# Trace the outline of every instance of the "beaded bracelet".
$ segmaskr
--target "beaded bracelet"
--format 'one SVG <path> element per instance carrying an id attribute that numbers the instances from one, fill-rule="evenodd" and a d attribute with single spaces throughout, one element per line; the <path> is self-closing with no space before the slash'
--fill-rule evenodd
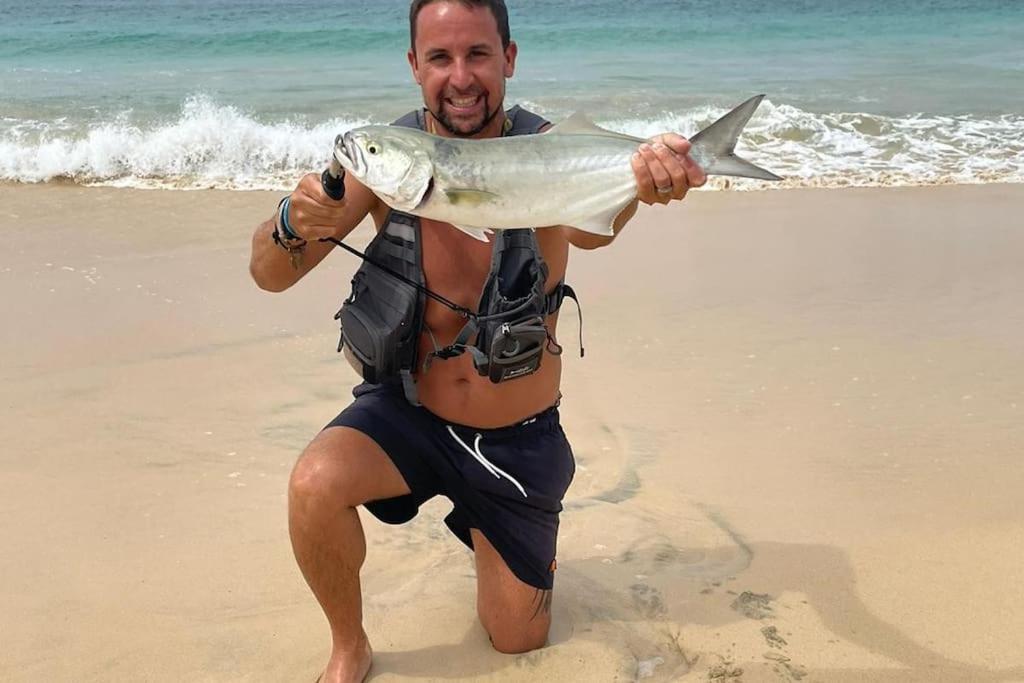
<path id="1" fill-rule="evenodd" d="M 272 236 L 275 243 L 289 253 L 293 268 L 297 269 L 301 263 L 303 254 L 307 245 L 307 241 L 295 233 L 288 220 L 288 211 L 290 207 L 290 196 L 286 196 L 280 202 L 278 206 L 277 218 Z"/>

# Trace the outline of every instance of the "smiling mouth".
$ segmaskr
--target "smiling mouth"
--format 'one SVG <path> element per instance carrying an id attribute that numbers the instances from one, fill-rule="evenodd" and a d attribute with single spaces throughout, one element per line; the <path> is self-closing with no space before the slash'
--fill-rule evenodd
<path id="1" fill-rule="evenodd" d="M 468 97 L 453 97 L 445 98 L 445 103 L 451 108 L 457 111 L 464 111 L 472 109 L 483 100 L 484 95 L 480 94 L 479 95 Z"/>

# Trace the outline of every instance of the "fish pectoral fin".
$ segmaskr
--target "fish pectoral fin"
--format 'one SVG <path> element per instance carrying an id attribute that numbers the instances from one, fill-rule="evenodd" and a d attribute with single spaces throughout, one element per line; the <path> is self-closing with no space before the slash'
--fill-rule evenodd
<path id="1" fill-rule="evenodd" d="M 492 232 L 487 229 L 455 225 L 452 226 L 476 239 L 485 243 L 489 242 L 488 234 Z"/>
<path id="2" fill-rule="evenodd" d="M 604 129 L 597 125 L 583 113 L 577 112 L 546 130 L 543 135 L 598 135 L 626 140 L 643 144 L 644 139 Z"/>
<path id="3" fill-rule="evenodd" d="M 614 236 L 614 231 L 613 226 L 615 220 L 624 207 L 618 206 L 606 212 L 580 220 L 574 222 L 571 227 L 573 227 L 586 232 L 603 236 Z"/>
<path id="4" fill-rule="evenodd" d="M 466 206 L 473 207 L 482 205 L 486 203 L 495 201 L 499 196 L 494 193 L 482 190 L 463 188 L 453 188 L 443 190 L 449 201 L 452 205 Z"/>

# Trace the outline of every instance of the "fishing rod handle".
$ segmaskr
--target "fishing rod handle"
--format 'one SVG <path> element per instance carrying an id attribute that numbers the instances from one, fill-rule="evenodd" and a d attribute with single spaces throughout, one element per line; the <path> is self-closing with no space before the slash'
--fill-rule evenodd
<path id="1" fill-rule="evenodd" d="M 337 161 L 332 160 L 330 166 L 324 170 L 321 176 L 322 187 L 326 195 L 333 200 L 338 201 L 343 200 L 345 193 L 344 176 L 344 172 L 340 165 Z"/>
<path id="2" fill-rule="evenodd" d="M 342 200 L 345 194 L 344 175 L 344 171 L 339 163 L 333 155 L 333 151 L 329 167 L 322 172 L 321 179 L 322 187 L 326 195 L 333 200 L 338 201 Z M 337 145 L 341 137 L 339 135 L 334 144 Z"/>

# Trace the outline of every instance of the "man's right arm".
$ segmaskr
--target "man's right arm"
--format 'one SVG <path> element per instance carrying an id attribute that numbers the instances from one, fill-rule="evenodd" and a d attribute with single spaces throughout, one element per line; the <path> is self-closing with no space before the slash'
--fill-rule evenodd
<path id="1" fill-rule="evenodd" d="M 332 243 L 318 241 L 323 238 L 332 237 L 340 240 L 349 234 L 380 201 L 364 186 L 348 174 L 345 179 L 346 192 L 343 201 L 334 201 L 324 193 L 319 174 L 308 174 L 302 178 L 291 198 L 288 220 L 295 233 L 308 241 L 297 267 L 293 266 L 291 255 L 273 240 L 276 216 L 258 226 L 253 236 L 250 266 L 250 273 L 258 286 L 266 291 L 280 292 L 290 287 L 316 266 L 334 248 Z"/>

